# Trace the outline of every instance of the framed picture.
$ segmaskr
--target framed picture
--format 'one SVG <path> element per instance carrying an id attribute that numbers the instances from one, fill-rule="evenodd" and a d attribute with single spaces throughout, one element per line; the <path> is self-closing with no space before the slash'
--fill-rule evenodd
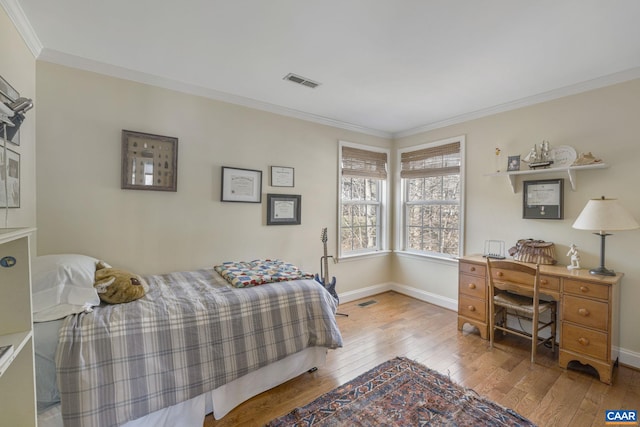
<path id="1" fill-rule="evenodd" d="M 294 225 L 301 224 L 301 195 L 269 194 L 267 194 L 267 225 Z"/>
<path id="2" fill-rule="evenodd" d="M 0 207 L 19 208 L 20 206 L 20 154 L 8 149 L 0 148 Z"/>
<path id="3" fill-rule="evenodd" d="M 271 166 L 271 187 L 294 187 L 294 168 L 292 167 Z"/>
<path id="4" fill-rule="evenodd" d="M 553 179 L 549 180 L 523 181 L 523 218 L 528 219 L 563 219 L 563 197 L 564 179 Z"/>
<path id="5" fill-rule="evenodd" d="M 222 167 L 221 194 L 221 201 L 234 202 L 261 203 L 262 175 L 262 171 L 258 170 L 244 169 L 228 167 Z"/>
<path id="6" fill-rule="evenodd" d="M 122 150 L 121 189 L 170 191 L 177 192 L 177 174 L 178 138 L 163 136 L 126 130 L 122 130 Z"/>
<path id="7" fill-rule="evenodd" d="M 507 171 L 519 171 L 520 169 L 520 155 L 515 155 L 513 156 L 509 156 L 508 159 Z"/>

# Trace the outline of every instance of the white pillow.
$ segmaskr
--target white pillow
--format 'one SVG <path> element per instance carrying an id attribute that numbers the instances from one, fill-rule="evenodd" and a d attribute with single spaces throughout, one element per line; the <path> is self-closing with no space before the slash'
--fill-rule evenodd
<path id="1" fill-rule="evenodd" d="M 32 301 L 33 321 L 38 322 L 48 321 L 62 318 L 72 314 L 90 310 L 92 306 L 99 305 L 100 300 L 94 286 L 96 266 L 98 259 L 83 255 L 69 254 L 37 256 L 32 261 Z"/>

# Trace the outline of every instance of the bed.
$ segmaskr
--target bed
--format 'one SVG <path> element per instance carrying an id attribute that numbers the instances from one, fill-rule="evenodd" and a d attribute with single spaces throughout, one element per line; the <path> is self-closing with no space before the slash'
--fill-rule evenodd
<path id="1" fill-rule="evenodd" d="M 233 286 L 212 268 L 144 277 L 149 286 L 147 294 L 137 301 L 117 305 L 97 304 L 78 289 L 69 290 L 59 284 L 56 293 L 49 292 L 45 308 L 38 293 L 52 284 L 41 285 L 44 276 L 81 288 L 78 283 L 87 280 L 97 259 L 75 255 L 70 259 L 38 257 L 32 262 L 34 298 L 36 377 L 40 426 L 83 426 L 172 426 L 179 420 L 186 425 L 201 425 L 205 415 L 212 412 L 218 420 L 244 400 L 323 364 L 327 350 L 341 347 L 342 339 L 335 320 L 336 300 L 317 282 L 310 279 L 289 280 L 246 287 Z M 71 306 L 75 312 L 60 318 L 61 306 Z M 76 264 L 83 260 L 83 272 L 72 271 L 68 263 Z M 55 275 L 44 270 L 57 270 Z M 74 293 L 83 297 L 71 298 Z"/>

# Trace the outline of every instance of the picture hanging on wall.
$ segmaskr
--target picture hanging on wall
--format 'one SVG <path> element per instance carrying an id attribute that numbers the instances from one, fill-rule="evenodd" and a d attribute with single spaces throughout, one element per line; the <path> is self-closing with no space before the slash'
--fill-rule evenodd
<path id="1" fill-rule="evenodd" d="M 563 219 L 563 197 L 564 179 L 552 179 L 548 180 L 523 181 L 523 219 Z"/>
<path id="2" fill-rule="evenodd" d="M 122 130 L 122 152 L 121 189 L 153 190 L 177 192 L 177 170 L 178 138 L 131 131 Z"/>
<path id="3" fill-rule="evenodd" d="M 230 202 L 261 203 L 262 175 L 262 171 L 256 170 L 227 167 L 222 166 L 221 193 L 221 202 Z"/>
<path id="4" fill-rule="evenodd" d="M 5 151 L 4 147 L 0 147 L 0 207 L 19 208 L 20 206 L 20 154 L 8 149 Z"/>
<path id="5" fill-rule="evenodd" d="M 301 195 L 273 194 L 267 194 L 267 225 L 296 225 L 301 224 Z"/>

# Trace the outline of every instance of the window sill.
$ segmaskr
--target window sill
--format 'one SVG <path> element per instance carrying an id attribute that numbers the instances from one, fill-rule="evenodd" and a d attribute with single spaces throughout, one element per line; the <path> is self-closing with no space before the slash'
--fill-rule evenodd
<path id="1" fill-rule="evenodd" d="M 450 257 L 434 255 L 407 251 L 401 250 L 396 250 L 392 251 L 399 256 L 418 259 L 440 262 L 444 264 L 450 264 L 458 262 L 458 257 Z"/>
<path id="2" fill-rule="evenodd" d="M 390 250 L 378 250 L 380 251 L 360 253 L 356 254 L 343 256 L 337 259 L 340 262 L 355 261 L 368 258 L 374 258 L 389 255 L 392 251 Z"/>

